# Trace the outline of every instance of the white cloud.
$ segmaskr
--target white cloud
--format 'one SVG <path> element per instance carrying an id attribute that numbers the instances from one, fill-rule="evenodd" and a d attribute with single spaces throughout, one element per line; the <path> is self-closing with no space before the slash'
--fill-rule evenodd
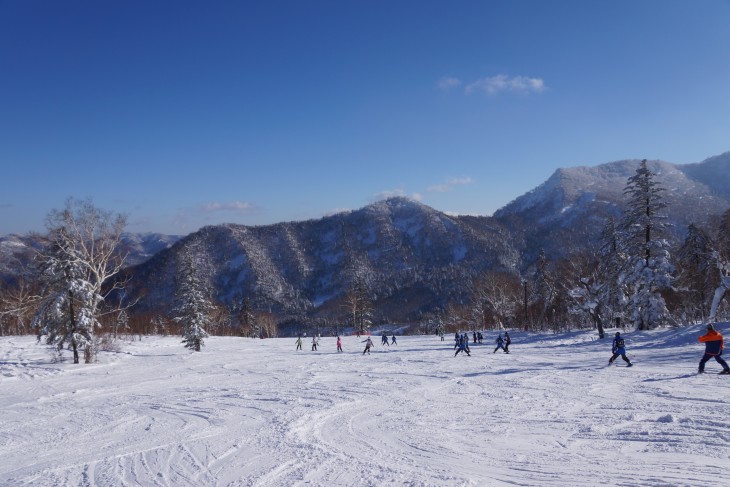
<path id="1" fill-rule="evenodd" d="M 462 85 L 462 81 L 457 78 L 453 77 L 443 77 L 437 82 L 437 86 L 440 90 L 445 91 L 449 91 Z"/>
<path id="2" fill-rule="evenodd" d="M 517 76 L 511 77 L 505 74 L 499 74 L 494 76 L 483 78 L 469 84 L 465 88 L 465 93 L 470 94 L 474 92 L 483 92 L 489 95 L 495 95 L 504 92 L 510 92 L 526 94 L 543 92 L 546 88 L 544 81 L 540 78 L 534 78 L 523 76 Z"/>
<path id="3" fill-rule="evenodd" d="M 429 192 L 446 192 L 451 191 L 458 186 L 471 184 L 475 181 L 470 177 L 463 177 L 461 178 L 449 178 L 443 183 L 437 185 L 429 186 L 426 190 Z"/>
<path id="4" fill-rule="evenodd" d="M 385 191 L 378 193 L 371 198 L 371 201 L 374 202 L 383 200 L 394 197 L 403 197 L 411 199 L 415 201 L 422 201 L 422 196 L 418 193 L 413 193 L 409 195 L 402 189 L 391 190 Z"/>
<path id="5" fill-rule="evenodd" d="M 206 203 L 200 206 L 200 211 L 204 213 L 227 212 L 241 214 L 250 214 L 259 211 L 259 207 L 251 203 L 235 201 L 227 203 L 213 202 Z"/>

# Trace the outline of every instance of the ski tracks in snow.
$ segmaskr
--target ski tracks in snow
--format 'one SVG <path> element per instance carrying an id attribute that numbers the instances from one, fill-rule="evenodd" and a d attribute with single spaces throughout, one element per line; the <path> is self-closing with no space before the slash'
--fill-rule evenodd
<path id="1" fill-rule="evenodd" d="M 0 339 L 3 420 L 0 424 L 0 485 L 247 486 L 433 486 L 524 485 L 566 486 L 597 485 L 712 485 L 730 465 L 730 422 L 724 415 L 728 377 L 690 375 L 693 363 L 667 370 L 668 357 L 656 350 L 661 368 L 647 361 L 632 368 L 595 367 L 607 359 L 606 344 L 566 336 L 559 340 L 532 340 L 516 335 L 512 354 L 492 354 L 490 345 L 472 346 L 472 357 L 453 357 L 453 347 L 432 337 L 403 337 L 397 349 L 376 348 L 370 356 L 362 356 L 359 341 L 345 336 L 345 353 L 334 354 L 334 338 L 322 338 L 321 352 L 294 352 L 293 340 L 255 340 L 211 337 L 202 353 L 190 353 L 174 338 L 153 338 L 127 345 L 128 353 L 103 355 L 98 365 L 54 364 L 32 337 Z"/>

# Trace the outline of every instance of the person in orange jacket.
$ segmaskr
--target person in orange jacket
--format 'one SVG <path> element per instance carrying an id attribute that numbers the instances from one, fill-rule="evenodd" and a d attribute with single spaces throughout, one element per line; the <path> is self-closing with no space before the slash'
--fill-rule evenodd
<path id="1" fill-rule="evenodd" d="M 713 324 L 708 324 L 706 334 L 698 338 L 699 342 L 705 343 L 706 348 L 705 353 L 699 363 L 699 368 L 698 373 L 704 373 L 705 363 L 714 357 L 717 362 L 723 367 L 723 371 L 719 374 L 730 374 L 730 368 L 725 360 L 721 357 L 724 346 L 724 340 L 722 335 L 714 329 Z"/>

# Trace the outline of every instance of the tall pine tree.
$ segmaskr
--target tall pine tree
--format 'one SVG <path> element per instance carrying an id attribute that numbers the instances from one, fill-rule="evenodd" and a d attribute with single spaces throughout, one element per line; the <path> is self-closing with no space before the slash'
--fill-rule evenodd
<path id="1" fill-rule="evenodd" d="M 661 291 L 670 288 L 674 269 L 670 262 L 669 245 L 664 237 L 668 226 L 662 211 L 667 207 L 662 197 L 663 189 L 656 180 L 657 175 L 648 168 L 646 158 L 640 164 L 633 176 L 629 178 L 624 193 L 628 199 L 622 227 L 625 235 L 626 250 L 629 258 L 629 268 L 622 281 L 628 286 L 629 296 L 628 306 L 629 318 L 638 329 L 648 329 L 658 326 L 668 318 L 668 312 Z"/>
<path id="2" fill-rule="evenodd" d="M 178 270 L 177 281 L 177 303 L 174 320 L 182 325 L 184 346 L 195 351 L 200 351 L 208 334 L 205 330 L 209 323 L 213 308 L 209 298 L 208 287 L 203 279 L 202 272 L 206 267 L 200 258 L 201 254 L 194 245 L 184 251 Z"/>

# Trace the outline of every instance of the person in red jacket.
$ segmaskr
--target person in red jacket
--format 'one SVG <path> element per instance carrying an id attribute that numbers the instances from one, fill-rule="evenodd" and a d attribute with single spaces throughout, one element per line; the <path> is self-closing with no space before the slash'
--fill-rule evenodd
<path id="1" fill-rule="evenodd" d="M 699 368 L 698 373 L 704 373 L 705 363 L 714 357 L 717 362 L 723 367 L 723 371 L 719 374 L 730 374 L 730 368 L 724 359 L 721 357 L 724 346 L 724 340 L 722 335 L 714 329 L 713 324 L 707 324 L 707 333 L 704 335 L 699 337 L 699 342 L 705 343 L 706 348 L 705 353 L 699 363 Z"/>

